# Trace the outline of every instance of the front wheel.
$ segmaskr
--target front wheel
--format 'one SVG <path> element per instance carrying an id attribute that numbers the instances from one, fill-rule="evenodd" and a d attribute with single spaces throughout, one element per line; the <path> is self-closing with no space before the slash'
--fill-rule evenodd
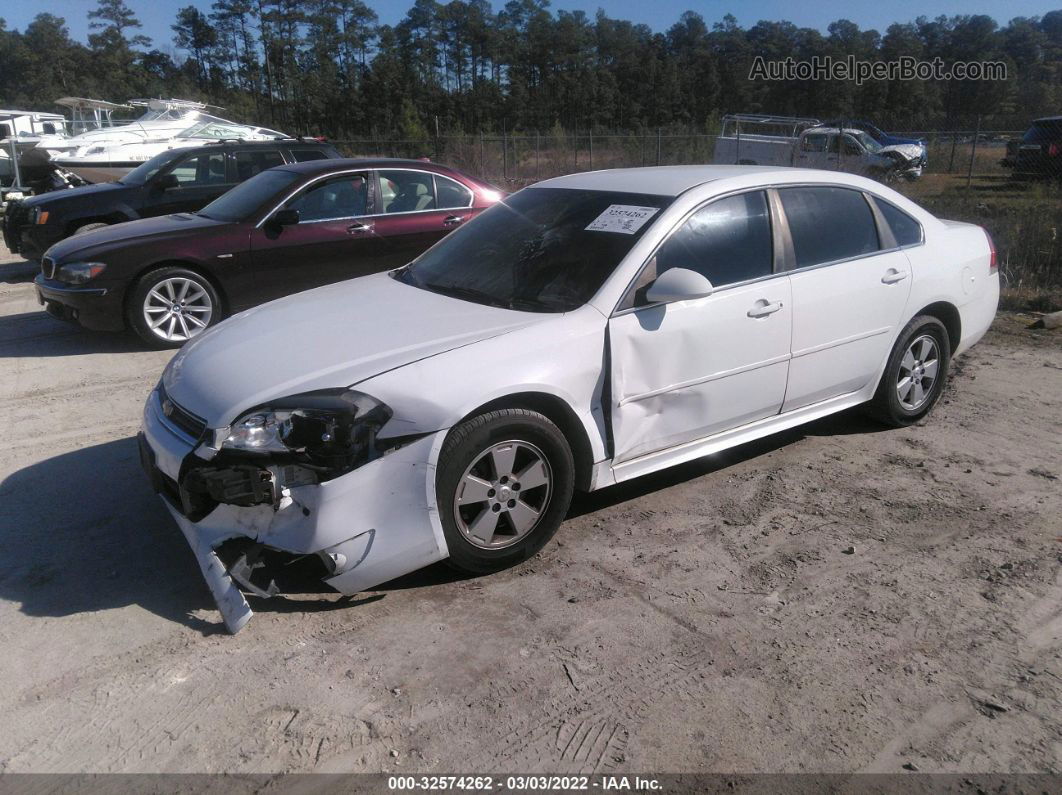
<path id="1" fill-rule="evenodd" d="M 543 414 L 523 409 L 504 409 L 480 415 L 453 428 L 441 451 L 436 484 L 438 508 L 450 556 L 449 564 L 465 573 L 484 574 L 507 568 L 536 554 L 555 533 L 569 509 L 574 489 L 574 459 L 561 430 Z"/>
<path id="2" fill-rule="evenodd" d="M 128 301 L 127 318 L 129 326 L 146 342 L 156 348 L 178 348 L 222 319 L 221 299 L 212 284 L 198 273 L 184 268 L 171 266 L 159 268 L 144 275 L 135 285 Z"/>
<path id="3" fill-rule="evenodd" d="M 941 395 L 949 369 L 951 352 L 949 335 L 942 322 L 933 316 L 918 316 L 911 320 L 900 334 L 890 355 L 876 393 L 868 408 L 872 415 L 886 424 L 901 427 L 913 424 L 928 414 Z"/>

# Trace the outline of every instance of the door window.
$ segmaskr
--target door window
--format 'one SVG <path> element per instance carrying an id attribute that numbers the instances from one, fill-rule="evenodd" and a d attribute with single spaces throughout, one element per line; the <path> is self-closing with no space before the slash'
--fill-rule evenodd
<path id="1" fill-rule="evenodd" d="M 644 269 L 628 299 L 619 308 L 647 305 L 644 294 L 649 285 L 668 269 L 679 267 L 696 271 L 705 276 L 716 288 L 769 275 L 773 272 L 773 246 L 770 215 L 764 191 L 755 191 L 716 200 L 697 211 L 667 239 Z"/>
<path id="2" fill-rule="evenodd" d="M 796 267 L 801 268 L 870 254 L 879 250 L 880 246 L 873 214 L 863 194 L 855 190 L 824 186 L 812 187 L 780 188 L 778 192 L 787 218 L 796 256 Z"/>
<path id="3" fill-rule="evenodd" d="M 292 149 L 291 153 L 295 162 L 299 162 L 323 159 L 327 159 L 327 155 L 320 149 Z"/>
<path id="4" fill-rule="evenodd" d="M 202 153 L 182 160 L 170 171 L 177 179 L 179 186 L 183 188 L 223 184 L 227 182 L 225 166 L 225 156 L 223 152 L 218 151 L 207 153 Z"/>
<path id="5" fill-rule="evenodd" d="M 284 160 L 279 150 L 271 150 L 259 149 L 239 151 L 235 152 L 235 158 L 238 181 L 242 182 L 257 174 L 270 168 L 284 164 Z"/>
<path id="6" fill-rule="evenodd" d="M 446 177 L 435 175 L 435 181 L 437 192 L 439 209 L 464 208 L 471 206 L 473 197 L 471 191 L 463 185 Z"/>
<path id="7" fill-rule="evenodd" d="M 827 142 L 828 138 L 826 134 L 808 134 L 803 139 L 801 145 L 802 151 L 807 152 L 825 152 L 827 148 Z"/>
<path id="8" fill-rule="evenodd" d="M 917 245 L 922 242 L 922 228 L 918 221 L 886 201 L 875 199 L 876 203 L 900 247 L 906 246 Z"/>
<path id="9" fill-rule="evenodd" d="M 305 222 L 357 217 L 367 214 L 367 175 L 359 173 L 345 175 L 328 179 L 311 187 L 288 203 L 287 208 L 298 210 L 300 214 L 300 223 Z"/>
<path id="10" fill-rule="evenodd" d="M 394 170 L 383 170 L 378 172 L 380 188 L 379 192 L 380 208 L 378 212 L 386 214 L 404 212 L 412 212 L 436 209 L 436 204 L 432 174 L 418 171 Z"/>

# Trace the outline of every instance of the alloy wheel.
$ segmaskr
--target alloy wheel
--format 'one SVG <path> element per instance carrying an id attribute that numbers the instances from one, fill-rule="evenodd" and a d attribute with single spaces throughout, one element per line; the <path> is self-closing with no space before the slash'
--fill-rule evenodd
<path id="1" fill-rule="evenodd" d="M 939 370 L 940 358 L 937 343 L 931 335 L 921 335 L 911 342 L 900 362 L 896 390 L 900 405 L 908 411 L 914 411 L 922 407 L 929 400 L 937 381 Z"/>
<path id="2" fill-rule="evenodd" d="M 176 276 L 161 281 L 150 290 L 144 300 L 143 313 L 146 324 L 153 334 L 168 342 L 176 342 L 188 340 L 205 330 L 210 324 L 214 311 L 213 303 L 207 291 L 193 279 Z"/>
<path id="3" fill-rule="evenodd" d="M 458 529 L 471 544 L 482 549 L 502 549 L 515 544 L 534 530 L 545 512 L 552 494 L 552 473 L 548 460 L 539 448 L 525 441 L 510 440 L 496 444 L 481 452 L 466 469 L 460 480 L 455 494 L 453 510 Z"/>

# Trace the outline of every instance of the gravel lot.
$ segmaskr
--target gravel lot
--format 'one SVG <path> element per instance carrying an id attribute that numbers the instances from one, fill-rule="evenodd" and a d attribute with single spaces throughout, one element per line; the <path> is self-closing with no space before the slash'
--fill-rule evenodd
<path id="1" fill-rule="evenodd" d="M 511 571 L 480 579 L 456 579 L 441 566 L 355 598 L 313 593 L 251 604 L 258 614 L 238 637 L 225 635 L 190 552 L 139 471 L 134 436 L 143 402 L 170 354 L 144 351 L 132 337 L 88 333 L 42 314 L 33 296 L 31 269 L 6 257 L 0 277 L 0 771 L 428 771 L 432 772 L 793 771 L 1061 771 L 1062 761 L 1062 332 L 1026 330 L 1031 317 L 1000 316 L 988 338 L 958 362 L 946 397 L 922 427 L 886 431 L 854 414 L 840 415 L 733 451 L 579 499 L 567 523 L 541 556 Z"/>

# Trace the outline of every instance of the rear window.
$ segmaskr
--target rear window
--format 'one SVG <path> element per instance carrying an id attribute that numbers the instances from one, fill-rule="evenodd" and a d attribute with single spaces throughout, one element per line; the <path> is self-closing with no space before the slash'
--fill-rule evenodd
<path id="1" fill-rule="evenodd" d="M 826 187 L 779 188 L 779 195 L 788 221 L 796 256 L 796 267 L 801 268 L 869 254 L 880 249 L 875 220 L 869 205 L 861 192 L 844 188 Z"/>
<path id="2" fill-rule="evenodd" d="M 1062 120 L 1052 120 L 1048 121 L 1037 122 L 1024 134 L 1023 141 L 1029 143 L 1035 143 L 1047 141 L 1056 141 L 1062 138 Z"/>

